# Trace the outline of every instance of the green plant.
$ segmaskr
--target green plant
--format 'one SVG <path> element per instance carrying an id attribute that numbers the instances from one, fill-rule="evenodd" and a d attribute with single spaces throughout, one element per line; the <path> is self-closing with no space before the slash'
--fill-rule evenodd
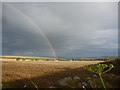
<path id="1" fill-rule="evenodd" d="M 38 59 L 33 59 L 36 61 L 38 61 Z"/>
<path id="2" fill-rule="evenodd" d="M 84 68 L 99 75 L 101 82 L 105 90 L 106 90 L 105 84 L 102 77 L 102 74 L 104 74 L 109 71 L 113 68 L 115 67 L 111 64 L 107 65 L 108 64 L 98 64 L 94 65 L 87 66 Z"/>
<path id="3" fill-rule="evenodd" d="M 21 58 L 16 58 L 17 61 L 21 60 L 19 59 Z"/>

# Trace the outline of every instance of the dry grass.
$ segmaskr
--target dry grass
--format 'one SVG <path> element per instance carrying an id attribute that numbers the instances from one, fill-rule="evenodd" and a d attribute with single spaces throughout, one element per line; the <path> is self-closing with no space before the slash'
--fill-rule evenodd
<path id="1" fill-rule="evenodd" d="M 45 59 L 43 58 L 47 59 L 51 59 L 52 58 L 45 57 L 41 57 L 29 56 L 0 56 L 0 58 L 16 58 L 14 59 L 19 58 L 32 58 L 41 59 Z"/>
<path id="2" fill-rule="evenodd" d="M 31 78 L 33 77 L 42 76 L 46 74 L 49 74 L 57 72 L 63 71 L 67 69 L 74 69 L 85 66 L 86 65 L 99 63 L 101 61 L 27 61 L 29 62 L 25 61 L 4 61 L 3 59 L 3 78 L 5 78 L 9 81 L 16 80 L 19 78 L 19 80 L 21 76 L 21 78 L 26 78 L 28 74 L 32 77 Z M 10 78 L 9 76 L 10 74 Z M 16 78 L 17 76 L 18 78 Z"/>
<path id="3" fill-rule="evenodd" d="M 29 78 L 35 82 L 37 83 L 38 87 L 46 87 L 52 85 L 54 85 L 56 81 L 57 80 L 67 76 L 75 76 L 75 75 L 84 77 L 85 75 L 80 74 L 80 70 L 78 68 L 82 67 L 86 65 L 92 64 L 96 64 L 101 62 L 103 61 L 15 61 L 15 59 L 11 60 L 12 59 L 3 59 L 2 63 L 3 65 L 2 70 L 3 68 L 2 77 L 3 82 L 3 87 L 23 87 L 27 82 Z"/>

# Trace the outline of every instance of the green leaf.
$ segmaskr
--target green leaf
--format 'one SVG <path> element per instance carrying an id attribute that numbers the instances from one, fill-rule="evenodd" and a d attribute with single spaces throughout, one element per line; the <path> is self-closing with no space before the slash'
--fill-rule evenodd
<path id="1" fill-rule="evenodd" d="M 108 64 L 95 64 L 97 65 L 86 66 L 85 69 L 86 69 L 97 74 L 100 74 L 105 73 L 109 71 L 113 68 L 115 67 L 111 64 L 107 65 Z"/>

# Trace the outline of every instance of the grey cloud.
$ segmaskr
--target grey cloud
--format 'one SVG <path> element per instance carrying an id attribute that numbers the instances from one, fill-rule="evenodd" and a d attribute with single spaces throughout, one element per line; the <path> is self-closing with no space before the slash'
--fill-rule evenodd
<path id="1" fill-rule="evenodd" d="M 113 53 L 117 54 L 117 37 L 118 39 L 117 32 L 117 3 L 68 3 L 64 3 L 60 2 L 62 3 L 10 3 L 20 10 L 23 13 L 31 18 L 39 27 L 45 34 L 46 35 L 53 46 L 56 52 L 58 57 L 71 57 L 94 56 L 113 55 Z M 51 51 L 48 44 L 37 28 L 32 25 L 29 20 L 24 17 L 18 12 L 11 8 L 5 4 L 3 4 L 3 54 L 12 54 L 23 55 L 44 56 L 52 56 Z M 12 51 L 8 50 L 11 49 Z"/>

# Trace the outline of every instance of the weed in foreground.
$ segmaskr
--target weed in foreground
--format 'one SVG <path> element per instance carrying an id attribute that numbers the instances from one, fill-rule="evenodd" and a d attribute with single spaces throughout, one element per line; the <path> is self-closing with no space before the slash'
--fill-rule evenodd
<path id="1" fill-rule="evenodd" d="M 94 65 L 87 66 L 84 68 L 99 75 L 101 82 L 105 90 L 106 90 L 106 87 L 102 77 L 102 74 L 104 74 L 109 71 L 113 68 L 115 67 L 111 64 L 107 65 L 108 64 L 98 64 Z"/>

